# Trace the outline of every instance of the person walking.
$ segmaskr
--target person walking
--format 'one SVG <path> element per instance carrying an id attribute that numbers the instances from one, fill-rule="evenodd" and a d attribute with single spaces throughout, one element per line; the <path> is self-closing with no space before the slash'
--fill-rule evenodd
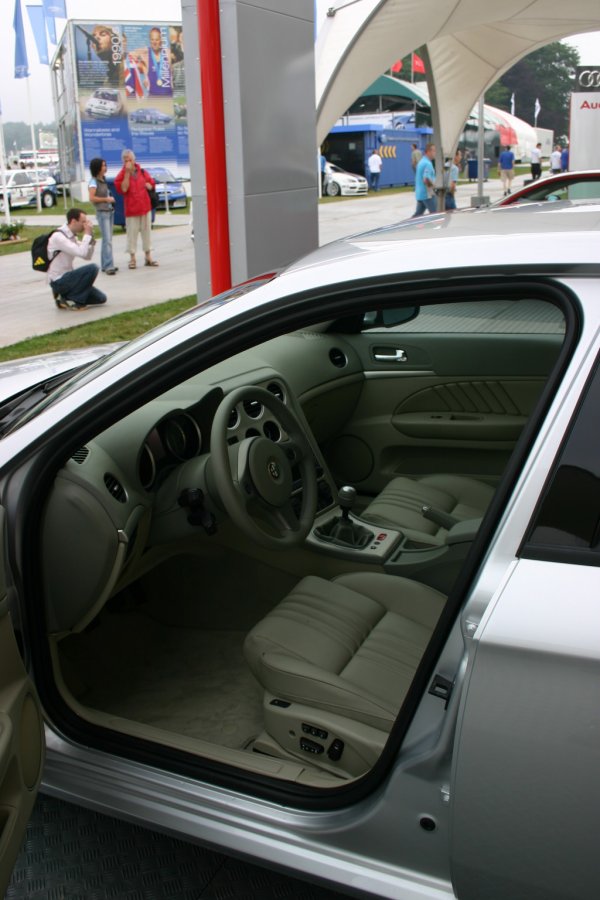
<path id="1" fill-rule="evenodd" d="M 124 196 L 124 208 L 126 221 L 127 241 L 127 249 L 130 256 L 128 268 L 133 269 L 137 268 L 136 253 L 138 237 L 141 234 L 142 246 L 145 257 L 145 266 L 155 266 L 160 265 L 152 258 L 151 235 L 151 227 L 152 207 L 148 192 L 155 187 L 155 181 L 135 160 L 135 155 L 133 151 L 125 148 L 122 152 L 123 166 L 115 178 L 115 189 Z"/>
<path id="2" fill-rule="evenodd" d="M 531 151 L 531 176 L 534 181 L 541 177 L 542 145 L 540 141 Z"/>
<path id="3" fill-rule="evenodd" d="M 563 173 L 568 171 L 569 165 L 569 150 L 566 145 L 561 152 L 561 172 Z"/>
<path id="4" fill-rule="evenodd" d="M 461 150 L 457 150 L 449 167 L 446 178 L 445 207 L 446 211 L 452 211 L 457 209 L 456 200 L 455 196 L 459 177 L 460 165 L 462 158 Z"/>
<path id="5" fill-rule="evenodd" d="M 511 195 L 511 190 L 512 182 L 514 175 L 514 154 L 511 149 L 510 145 L 507 145 L 502 153 L 500 154 L 498 163 L 499 171 L 504 190 L 504 196 Z"/>
<path id="6" fill-rule="evenodd" d="M 412 169 L 416 172 L 416 168 L 419 162 L 422 157 L 421 151 L 416 143 L 411 143 L 411 165 Z"/>
<path id="7" fill-rule="evenodd" d="M 370 178 L 370 188 L 375 191 L 379 190 L 378 186 L 382 165 L 382 160 L 378 150 L 375 147 L 368 159 L 368 166 Z"/>
<path id="8" fill-rule="evenodd" d="M 48 256 L 50 263 L 47 273 L 48 280 L 56 305 L 60 309 L 79 311 L 91 305 L 105 304 L 107 296 L 93 285 L 99 270 L 97 265 L 90 263 L 74 268 L 74 262 L 77 257 L 87 260 L 91 259 L 94 251 L 93 224 L 82 209 L 72 208 L 67 211 L 65 224 L 51 235 L 48 242 Z M 77 239 L 82 234 L 81 240 Z"/>
<path id="9" fill-rule="evenodd" d="M 417 217 L 423 215 L 427 212 L 431 213 L 435 213 L 437 209 L 437 204 L 434 192 L 435 180 L 435 170 L 432 162 L 435 157 L 435 145 L 432 143 L 428 143 L 425 148 L 422 158 L 418 162 L 415 175 L 415 189 L 416 209 L 412 217 Z"/>
<path id="10" fill-rule="evenodd" d="M 107 162 L 100 158 L 93 158 L 90 162 L 90 168 L 91 178 L 88 184 L 89 201 L 95 206 L 97 220 L 102 239 L 101 248 L 101 270 L 109 275 L 113 275 L 119 270 L 114 264 L 112 243 L 114 220 L 114 198 L 111 194 L 106 180 Z"/>
<path id="11" fill-rule="evenodd" d="M 556 145 L 554 150 L 551 154 L 550 159 L 550 168 L 552 174 L 561 174 L 561 145 Z"/>

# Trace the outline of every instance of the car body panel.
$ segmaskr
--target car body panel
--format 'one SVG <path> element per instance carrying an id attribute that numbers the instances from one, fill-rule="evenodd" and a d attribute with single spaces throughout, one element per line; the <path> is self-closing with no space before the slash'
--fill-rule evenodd
<path id="1" fill-rule="evenodd" d="M 345 196 L 368 194 L 368 181 L 364 176 L 350 173 L 331 163 L 326 163 L 325 170 L 325 186 L 324 190 L 327 195 L 332 196 L 340 195 Z"/>
<path id="2" fill-rule="evenodd" d="M 168 415 L 243 384 L 278 380 L 313 430 L 315 456 L 350 424 L 371 442 L 370 404 L 379 402 L 378 417 L 390 417 L 378 447 L 393 447 L 387 430 L 398 416 L 398 392 L 412 399 L 429 380 L 443 392 L 458 379 L 514 378 L 518 397 L 529 399 L 494 499 L 453 586 L 448 617 L 435 636 L 389 743 L 374 769 L 357 783 L 321 790 L 291 758 L 254 754 L 230 748 L 219 754 L 205 740 L 188 741 L 117 712 L 110 717 L 65 684 L 39 686 L 46 713 L 48 753 L 43 788 L 57 797 L 138 821 L 356 893 L 391 898 L 482 897 L 482 883 L 489 897 L 578 897 L 592 893 L 597 877 L 591 802 L 576 821 L 584 784 L 595 784 L 598 747 L 592 686 L 598 679 L 596 568 L 564 566 L 554 584 L 555 563 L 533 563 L 519 551 L 596 360 L 600 330 L 599 207 L 541 206 L 437 218 L 351 238 L 318 250 L 245 296 L 204 304 L 116 351 L 59 389 L 0 441 L 1 491 L 10 524 L 8 539 L 15 586 L 22 591 L 22 633 L 42 671 L 47 636 L 36 620 L 53 613 L 33 588 L 40 564 L 25 536 L 41 540 L 35 528 L 21 533 L 20 521 L 48 523 L 55 481 L 85 482 L 130 539 L 147 526 L 131 525 L 136 508 L 146 508 L 161 521 L 149 523 L 147 555 L 130 557 L 130 566 L 149 565 L 152 553 L 162 553 L 164 533 L 177 549 L 175 568 L 182 569 L 185 545 L 201 551 L 198 578 L 188 571 L 194 610 L 205 613 L 210 563 L 225 547 L 225 568 L 232 570 L 241 535 L 219 511 L 219 540 L 193 532 L 176 500 L 182 487 L 202 481 L 202 463 L 193 458 L 176 470 L 178 482 L 157 487 L 163 507 L 139 483 L 139 449 L 145 435 Z M 568 332 L 561 348 L 540 318 L 537 340 L 526 334 L 520 364 L 515 349 L 521 334 L 472 334 L 463 323 L 432 336 L 415 318 L 391 331 L 344 327 L 352 310 L 370 310 L 382 296 L 388 305 L 436 299 L 456 314 L 458 300 L 491 309 L 494 292 L 517 301 L 536 293 L 564 311 Z M 318 556 L 303 546 L 299 557 L 256 550 L 256 562 L 295 577 L 312 570 Z M 101 491 L 105 471 L 122 478 L 129 492 L 121 505 Z M 409 372 L 375 356 L 374 350 L 408 350 Z M 95 562 L 93 542 L 88 554 L 71 554 L 71 579 Z M 177 584 L 159 583 L 160 610 L 175 608 Z M 428 691 L 434 673 L 451 685 L 446 698 Z M 68 457 L 85 442 L 91 445 L 89 468 Z M 242 568 L 244 609 L 250 610 L 251 567 Z M 563 803 L 573 836 L 559 841 Z M 422 430 L 431 402 L 416 407 L 417 428 Z M 534 403 L 526 381 L 545 377 Z M 64 651 L 61 632 L 48 641 L 55 656 Z M 490 425 L 495 453 L 505 432 Z M 553 850 L 552 866 L 542 866 L 548 837 Z M 344 351 L 347 363 L 340 370 L 329 354 Z M 429 444 L 458 444 L 459 438 L 446 434 Z M 568 700 L 567 731 L 557 726 Z M 578 585 L 577 600 L 569 604 L 569 583 Z M 56 703 L 68 696 L 68 716 Z M 53 585 L 42 583 L 42 593 L 51 598 Z M 539 766 L 539 756 L 550 749 L 549 762 Z M 582 677 L 581 702 L 572 702 Z M 322 569 L 334 563 L 321 553 Z"/>
<path id="3" fill-rule="evenodd" d="M 546 201 L 555 202 L 565 200 L 600 200 L 600 170 L 583 170 L 550 175 L 534 181 L 517 191 L 498 201 L 493 206 L 507 206 L 524 202 L 535 202 Z"/>
<path id="4" fill-rule="evenodd" d="M 85 107 L 86 114 L 93 117 L 104 118 L 117 116 L 123 111 L 123 102 L 120 91 L 107 88 L 99 88 L 93 92 L 88 100 Z"/>
<path id="5" fill-rule="evenodd" d="M 130 122 L 136 124 L 155 124 L 166 125 L 172 123 L 172 117 L 158 109 L 145 107 L 133 111 L 129 115 Z"/>
<path id="6" fill-rule="evenodd" d="M 16 859 L 21 847 L 24 832 L 32 810 L 40 781 L 44 762 L 44 731 L 40 705 L 34 687 L 28 677 L 15 638 L 8 603 L 8 573 L 5 567 L 5 560 L 1 557 L 0 562 L 0 893 L 4 895 Z M 0 505 L 0 538 L 5 545 L 5 511 Z"/>
<path id="7" fill-rule="evenodd" d="M 147 170 L 156 183 L 156 191 L 159 199 L 159 203 L 157 208 L 162 209 L 167 208 L 167 201 L 169 209 L 183 208 L 187 210 L 188 202 L 188 197 L 185 189 L 181 181 L 175 178 L 168 169 L 157 167 L 147 167 Z"/>

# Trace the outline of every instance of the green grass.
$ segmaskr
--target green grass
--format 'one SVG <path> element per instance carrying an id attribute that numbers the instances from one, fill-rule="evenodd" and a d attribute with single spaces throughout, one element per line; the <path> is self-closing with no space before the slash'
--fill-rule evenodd
<path id="1" fill-rule="evenodd" d="M 195 305 L 197 301 L 195 294 L 185 297 L 133 311 L 121 313 L 113 316 L 28 339 L 0 349 L 0 362 L 71 349 L 130 340 L 142 334 Z"/>
<path id="2" fill-rule="evenodd" d="M 19 234 L 20 241 L 4 241 L 0 243 L 0 256 L 29 251 L 33 240 L 39 234 L 47 233 L 51 228 L 47 225 L 40 224 L 35 226 L 25 226 Z"/>

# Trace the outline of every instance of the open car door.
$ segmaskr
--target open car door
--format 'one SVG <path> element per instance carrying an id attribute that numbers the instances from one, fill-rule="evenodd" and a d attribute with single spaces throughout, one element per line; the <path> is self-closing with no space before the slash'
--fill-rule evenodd
<path id="1" fill-rule="evenodd" d="M 26 826 L 35 801 L 42 773 L 45 747 L 43 724 L 39 701 L 32 683 L 28 677 L 17 645 L 8 608 L 7 585 L 5 517 L 4 509 L 0 507 L 0 622 L 0 896 L 4 897 L 14 864 L 21 847 Z"/>

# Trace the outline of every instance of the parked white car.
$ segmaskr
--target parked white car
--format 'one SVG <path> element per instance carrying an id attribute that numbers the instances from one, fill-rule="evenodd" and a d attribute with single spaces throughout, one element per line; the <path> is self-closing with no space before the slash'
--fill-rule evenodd
<path id="1" fill-rule="evenodd" d="M 123 103 L 120 90 L 108 88 L 100 88 L 95 90 L 88 100 L 85 107 L 85 111 L 87 115 L 100 118 L 112 117 L 121 114 L 123 107 Z"/>
<path id="2" fill-rule="evenodd" d="M 350 173 L 331 163 L 326 163 L 325 170 L 325 192 L 328 196 L 349 195 L 356 195 L 368 193 L 368 183 L 366 178 L 360 175 Z"/>
<path id="3" fill-rule="evenodd" d="M 19 208 L 27 206 L 35 206 L 37 202 L 37 194 L 39 188 L 42 207 L 49 208 L 56 204 L 57 191 L 55 179 L 46 172 L 39 170 L 37 180 L 35 170 L 26 170 L 18 169 L 5 172 L 6 182 L 6 192 L 8 196 L 10 208 Z M 0 208 L 4 210 L 4 193 L 0 181 Z"/>
<path id="4" fill-rule="evenodd" d="M 32 369 L 23 371 L 23 390 L 13 379 L 0 408 L 0 825 L 0 893 L 4 892 L 39 785 L 49 794 L 361 895 L 405 899 L 580 900 L 596 896 L 600 873 L 595 823 L 598 794 L 600 646 L 600 474 L 598 460 L 600 285 L 600 205 L 556 202 L 433 215 L 326 245 L 281 272 L 232 289 L 74 372 L 31 384 Z"/>

